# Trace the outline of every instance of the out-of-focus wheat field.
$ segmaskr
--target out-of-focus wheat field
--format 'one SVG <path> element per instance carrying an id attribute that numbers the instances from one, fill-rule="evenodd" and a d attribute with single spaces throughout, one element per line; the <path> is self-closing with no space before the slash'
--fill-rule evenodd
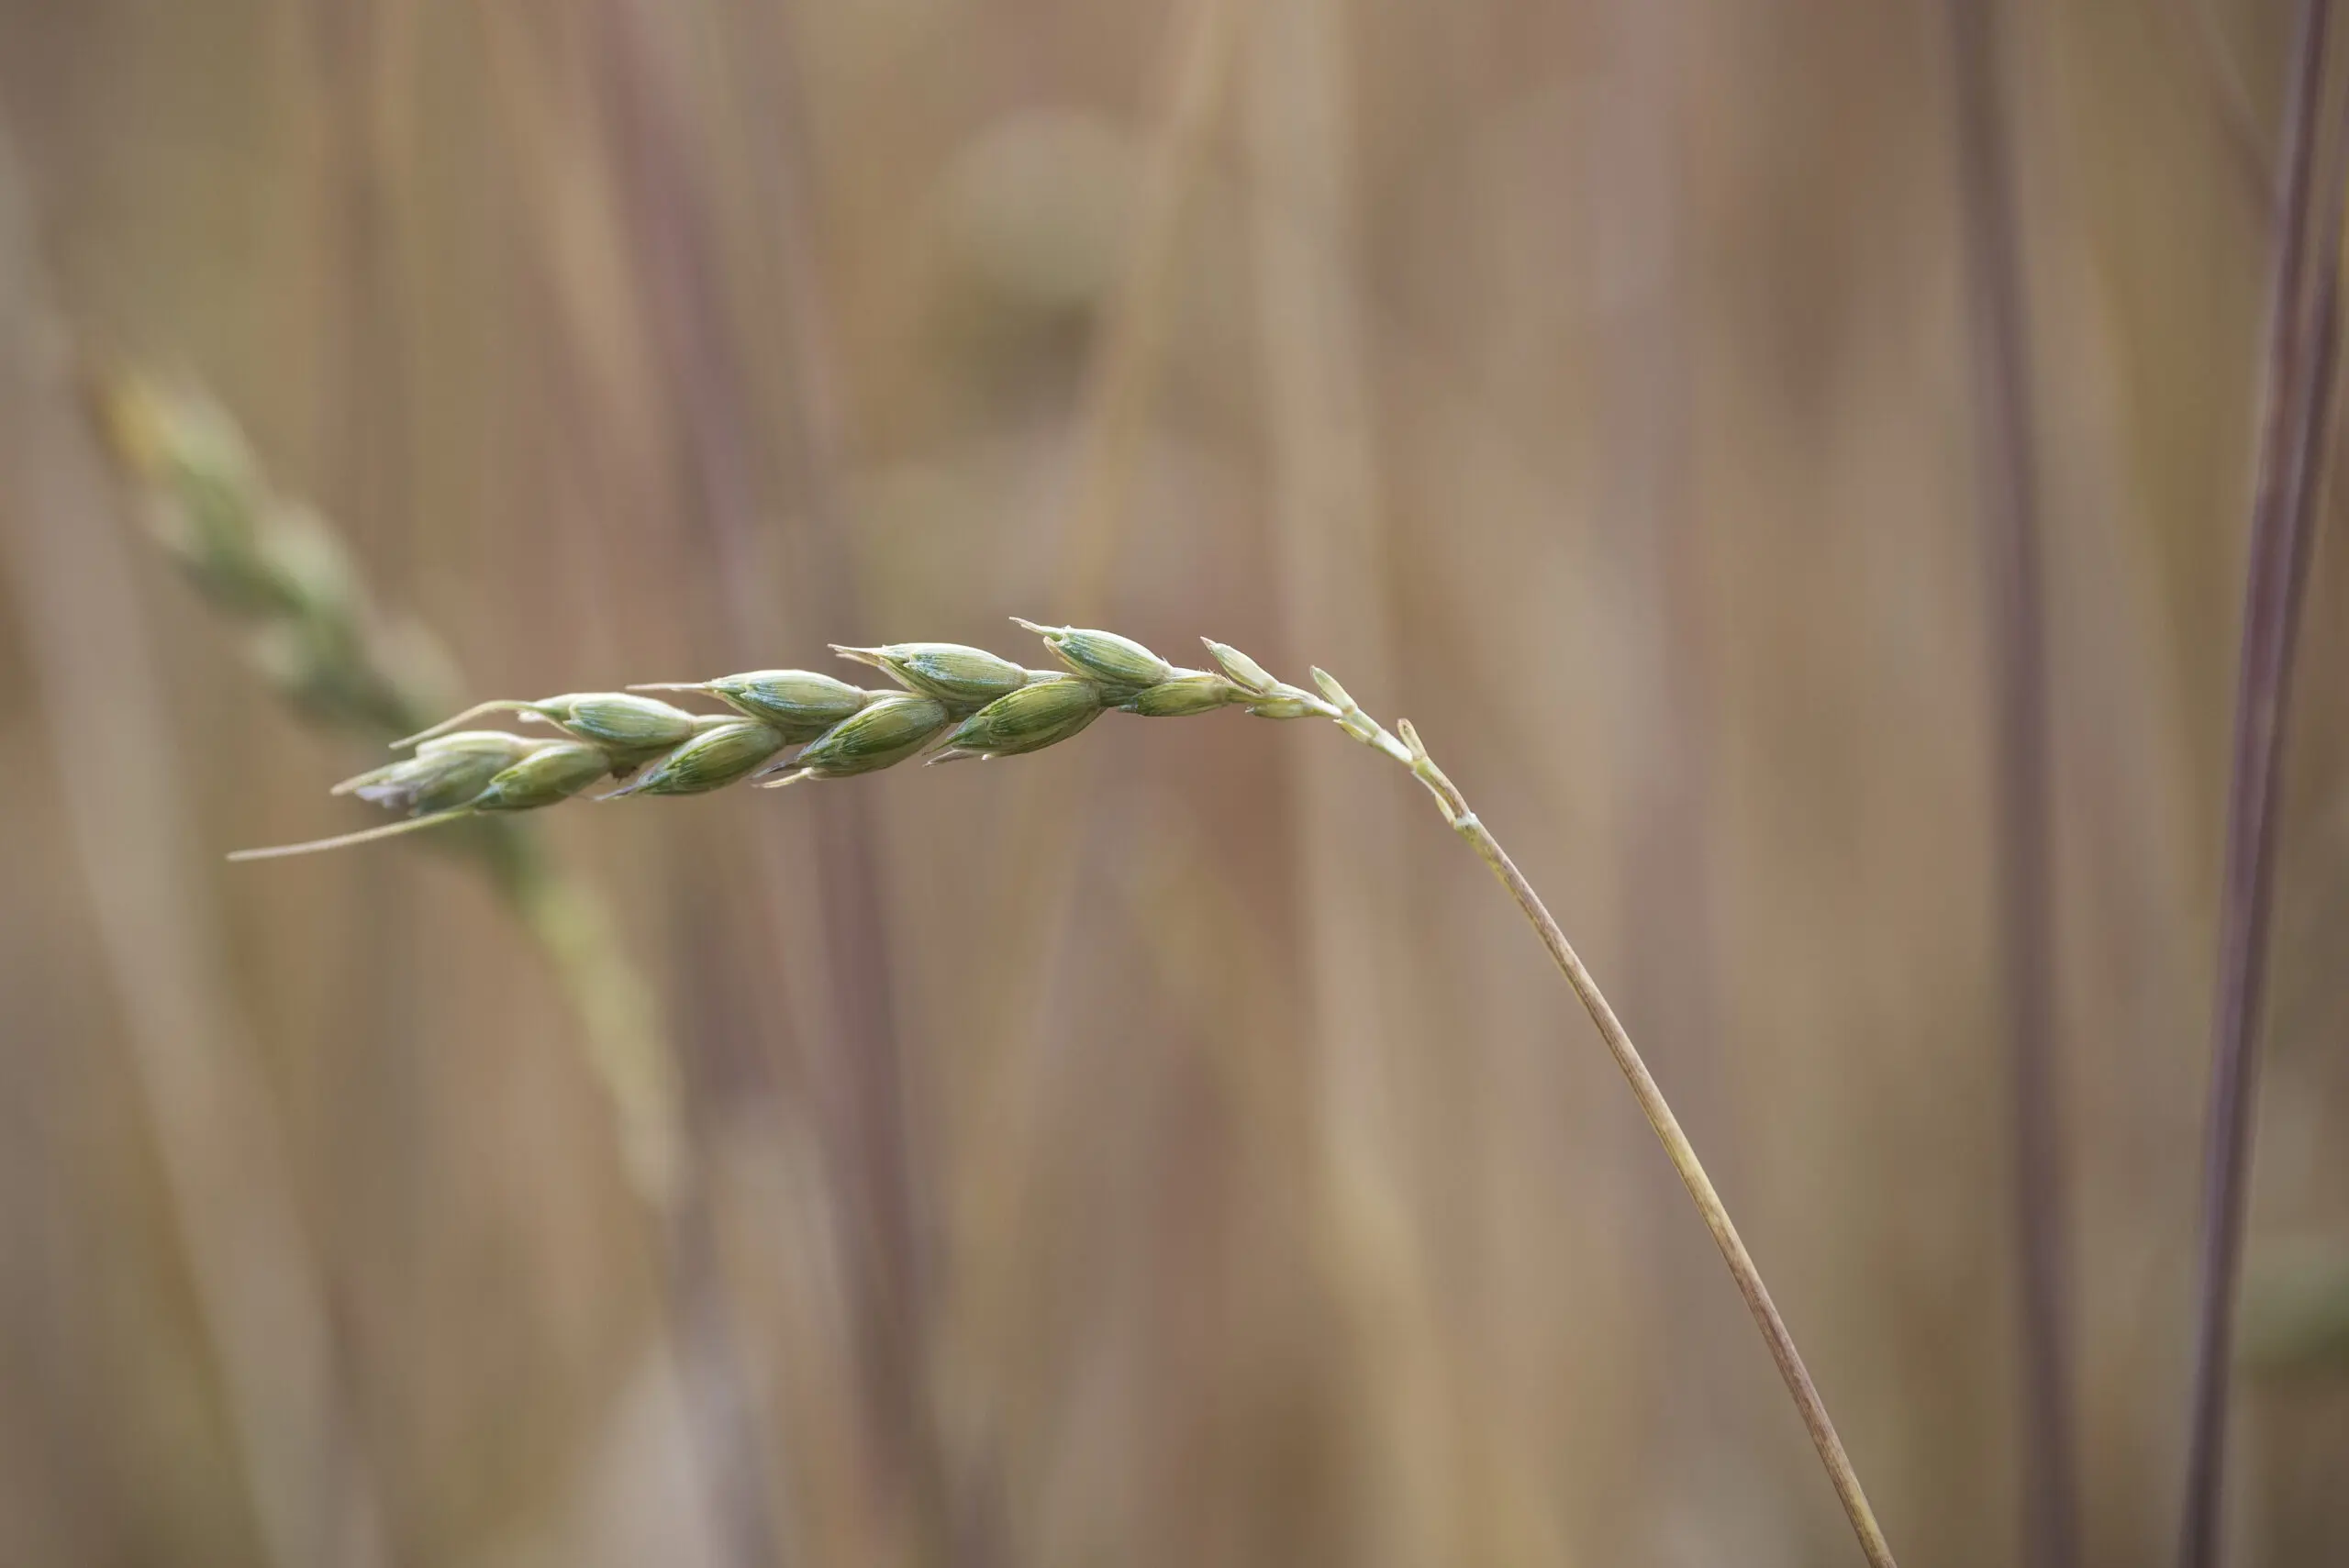
<path id="1" fill-rule="evenodd" d="M 383 615 L 429 628 L 450 705 L 827 662 L 826 644 L 946 638 L 1041 662 L 1008 616 L 1114 628 L 1188 662 L 1208 633 L 1295 679 L 1318 662 L 1384 718 L 1408 716 L 1555 909 L 1650 1058 L 1757 1254 L 1905 1563 L 2016 1562 L 2026 1462 L 2013 1109 L 1997 897 L 1993 615 L 1948 25 L 1940 6 L 1669 0 L 0 0 L 0 1562 L 547 1566 L 1769 1564 L 1857 1562 L 1841 1513 L 1702 1224 L 1541 946 L 1407 776 L 1320 724 L 1119 718 L 1030 759 L 545 813 L 546 848 L 618 926 L 605 979 L 643 985 L 685 1156 L 665 1202 L 634 1181 L 586 1006 L 468 859 L 416 840 L 252 866 L 224 852 L 365 825 L 325 787 L 384 755 L 281 704 L 236 626 L 181 580 L 90 426 L 82 366 L 121 361 L 210 389 L 270 475 L 340 535 Z M 2061 1231 L 2086 1563 L 2165 1561 L 2178 1517 L 2218 867 L 2289 6 L 2071 0 L 2009 7 L 2004 101 L 2018 179 L 2046 573 L 2059 1183 L 2032 1202 Z M 2349 1005 L 2349 558 L 2330 537 L 2316 551 L 2289 756 L 2228 1518 L 2237 1563 L 2349 1559 L 2347 1288 Z"/>

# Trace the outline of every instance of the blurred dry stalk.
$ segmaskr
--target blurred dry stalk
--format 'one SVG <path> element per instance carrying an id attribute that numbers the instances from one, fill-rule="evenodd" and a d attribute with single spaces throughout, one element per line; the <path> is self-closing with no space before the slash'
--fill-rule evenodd
<path id="1" fill-rule="evenodd" d="M 341 1387 L 327 1290 L 298 1212 L 284 1129 L 252 1042 L 230 999 L 193 870 L 192 830 L 172 773 L 172 716 L 156 698 L 155 662 L 120 534 L 108 526 L 109 495 L 102 459 L 75 407 L 65 337 L 40 277 L 12 143 L 0 130 L 0 450 L 12 482 L 0 501 L 0 562 L 30 639 L 40 701 L 76 743 L 57 757 L 73 838 L 128 1035 L 128 1057 L 228 1412 L 229 1433 L 262 1560 L 277 1568 L 379 1568 L 392 1561 L 375 1485 Z"/>
<path id="2" fill-rule="evenodd" d="M 693 65 L 708 61 L 696 17 L 643 0 L 607 0 L 593 8 L 586 63 L 601 92 L 618 240 L 641 305 L 645 377 L 669 410 L 674 504 L 693 539 L 719 562 L 715 619 L 732 648 L 771 646 L 795 619 L 822 611 L 834 626 L 858 627 L 863 593 L 839 505 L 835 462 L 843 436 L 817 238 L 797 35 L 809 19 L 798 6 L 755 8 L 761 72 L 729 61 L 717 73 L 758 107 L 746 154 L 758 164 L 769 232 L 765 271 L 777 301 L 783 384 L 764 408 L 727 288 L 730 235 L 699 142 Z M 757 826 L 743 843 L 757 869 L 751 897 L 764 952 L 780 955 L 785 1013 L 805 1071 L 848 1276 L 848 1351 L 862 1395 L 863 1444 L 874 1462 L 878 1522 L 909 1551 L 933 1557 L 989 1554 L 977 1528 L 966 1528 L 941 1446 L 932 1346 L 933 1271 L 923 1203 L 922 1147 L 909 1135 L 905 1041 L 898 1028 L 872 806 L 852 792 Z M 776 1550 L 749 1538 L 775 1535 L 768 1500 L 772 1474 L 747 1425 L 728 1461 L 733 1529 L 746 1554 Z M 769 417 L 783 430 L 774 473 L 759 437 Z M 780 506 L 805 520 L 796 530 L 769 527 L 767 509 Z M 794 896 L 794 883 L 810 875 L 814 897 Z M 550 34 L 562 6 L 534 25 Z"/>
<path id="3" fill-rule="evenodd" d="M 1561 174 L 1586 159 L 1597 173 L 1593 221 L 1613 235 L 1622 297 L 1597 330 L 1595 373 L 1609 391 L 1592 413 L 1598 563 L 1624 595 L 1657 606 L 1656 613 L 1611 628 L 1620 669 L 1601 699 L 1624 730 L 1605 839 L 1612 854 L 1624 951 L 1609 963 L 1614 999 L 1639 1022 L 1647 1057 L 1678 1085 L 1677 1102 L 1723 1180 L 1740 1185 L 1748 1137 L 1724 1071 L 1735 1050 L 1721 987 L 1727 970 L 1718 935 L 1724 880 L 1717 840 L 1719 678 L 1713 667 L 1717 593 L 1709 558 L 1721 521 L 1697 506 L 1695 465 L 1704 430 L 1696 371 L 1705 328 L 1689 307 L 1695 174 L 1688 105 L 1699 99 L 1705 21 L 1697 8 L 1665 3 L 1609 7 L 1601 28 L 1609 86 L 1594 114 L 1589 150 L 1560 149 Z M 1636 1274 L 1641 1314 L 1655 1322 L 1633 1382 L 1661 1378 L 1666 1388 L 1626 1435 L 1626 1470 L 1668 1462 L 1680 1475 L 1681 1518 L 1649 1527 L 1664 1549 L 1692 1563 L 1735 1555 L 1742 1548 L 1737 1500 L 1758 1482 L 1753 1392 L 1736 1374 L 1749 1350 L 1742 1340 L 1708 1332 L 1714 1260 L 1679 1243 L 1677 1192 L 1650 1182 L 1639 1193 L 1656 1218 L 1640 1228 L 1651 1253 Z"/>
<path id="4" fill-rule="evenodd" d="M 2241 178 L 2242 186 L 2264 216 L 2273 197 L 2275 181 L 2271 157 L 2234 47 L 2211 0 L 2165 0 L 2164 15 L 2178 33 L 2181 50 L 2192 57 L 2188 70 L 2195 73 Z"/>
<path id="5" fill-rule="evenodd" d="M 2182 1568 L 2209 1568 L 2220 1556 L 2236 1295 L 2243 1249 L 2277 851 L 2297 635 L 2330 450 L 2338 366 L 2344 217 L 2349 217 L 2349 102 L 2333 80 L 2331 0 L 2302 0 L 2295 34 L 2290 95 L 2286 106 L 2261 433 L 2242 616 L 2214 986 L 2192 1395 L 2179 1556 Z"/>
<path id="6" fill-rule="evenodd" d="M 145 489 L 153 534 L 215 606 L 250 628 L 251 662 L 281 694 L 313 721 L 378 739 L 413 731 L 440 704 L 447 663 L 420 628 L 382 616 L 322 518 L 275 493 L 226 410 L 195 389 L 128 370 L 99 372 L 91 391 L 117 459 Z M 646 985 L 618 943 L 609 913 L 591 888 L 556 865 L 526 828 L 503 822 L 482 824 L 460 840 L 540 949 L 586 1032 L 590 1061 L 611 1102 L 627 1169 L 647 1204 L 665 1214 L 675 1201 L 683 1158 L 675 1065 Z"/>
<path id="7" fill-rule="evenodd" d="M 2011 1186 L 2022 1353 L 2020 1453 L 2023 1559 L 2038 1568 L 2073 1568 L 2080 1554 L 2068 1274 L 2072 1248 L 2054 1007 L 2055 929 L 2049 644 L 2029 292 L 2010 138 L 2002 0 L 1954 0 L 1946 6 L 1955 118 L 1954 125 L 1975 371 L 1979 495 L 1994 714 L 1993 794 L 1998 861 L 1997 935 L 2007 1024 L 2014 1151 Z"/>
<path id="8" fill-rule="evenodd" d="M 1182 274 L 1177 263 L 1184 233 L 1253 8 L 1243 0 L 1183 0 L 1168 9 L 1146 171 L 1115 288 L 1083 370 L 1074 434 L 1058 484 L 1055 520 L 1060 535 L 1051 601 L 1073 617 L 1099 618 L 1128 528 L 1137 467 Z M 1042 1103 L 1033 1080 L 1046 1059 L 1022 1044 L 1035 1039 L 1044 1006 L 1049 951 L 1064 929 L 1085 844 L 1062 825 L 1088 791 L 1089 758 L 1013 797 L 990 879 L 1004 907 L 998 929 L 1008 943 L 1003 962 L 987 969 L 976 1047 L 988 1055 L 991 1069 L 981 1075 L 992 1118 L 1007 1125 L 990 1160 L 958 1186 L 953 1236 L 978 1243 L 956 1248 L 956 1288 L 973 1303 L 972 1323 L 1019 1322 L 1002 1305 L 1024 1284 L 1017 1249 L 1000 1244 L 1033 1195 L 1041 1139 L 1030 1124 Z M 981 1365 L 999 1358 L 988 1348 L 974 1348 Z"/>
<path id="9" fill-rule="evenodd" d="M 1402 1108 L 1416 1097 L 1406 945 L 1395 906 L 1375 896 L 1377 874 L 1360 847 L 1401 840 L 1399 810 L 1344 761 L 1317 749 L 1291 761 L 1297 877 L 1308 893 L 1304 999 L 1319 1135 L 1308 1159 L 1329 1228 L 1322 1259 L 1340 1318 L 1339 1353 L 1358 1405 L 1363 1485 L 1349 1551 L 1375 1568 L 1403 1568 L 1441 1558 L 1445 1541 L 1463 1540 L 1464 1497 L 1440 1484 L 1468 1449 L 1446 1396 L 1442 1325 L 1423 1224 L 1408 1201 L 1416 1162 Z M 1248 50 L 1244 125 L 1252 287 L 1269 468 L 1270 549 L 1282 617 L 1294 647 L 1311 648 L 1379 689 L 1391 689 L 1391 630 L 1378 475 L 1371 449 L 1370 361 L 1364 347 L 1352 74 L 1353 8 L 1336 0 L 1275 0 L 1261 8 Z M 1503 1472 L 1494 1482 L 1502 1497 L 1524 1478 Z"/>

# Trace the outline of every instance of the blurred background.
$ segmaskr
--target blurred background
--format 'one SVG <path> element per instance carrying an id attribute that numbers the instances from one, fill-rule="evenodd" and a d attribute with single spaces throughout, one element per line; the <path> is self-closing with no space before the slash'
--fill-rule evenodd
<path id="1" fill-rule="evenodd" d="M 1182 661 L 1210 633 L 1294 678 L 1319 662 L 1383 717 L 1408 715 L 1550 901 L 1650 1057 L 1768 1275 L 1904 1562 L 2017 1562 L 2052 1420 L 2069 1423 L 2082 1562 L 2160 1561 L 2177 1518 L 2212 932 L 2288 6 L 2174 0 L 2011 6 L 1993 84 L 2014 179 L 2017 270 L 2043 584 L 2047 854 L 2017 860 L 1999 802 L 1998 455 L 1950 20 L 1935 5 L 1340 0 L 0 1 L 0 1562 L 35 1564 L 1799 1564 L 1857 1561 L 1832 1496 L 1704 1229 L 1541 947 L 1408 778 L 1318 725 L 1116 722 L 1017 763 L 553 813 L 507 838 L 229 867 L 223 852 L 365 825 L 324 786 L 373 762 L 405 709 L 820 662 L 826 643 L 951 638 L 1037 662 L 1008 615 L 1118 628 Z M 2349 1560 L 2349 1077 L 2339 944 L 2349 917 L 2348 564 L 2329 543 L 2315 559 L 2284 827 L 2229 1520 L 2238 1562 Z M 102 441 L 87 401 L 92 363 L 145 368 L 196 406 L 229 498 L 306 540 L 323 620 L 193 589 L 152 523 L 193 504 Z M 2019 1260 L 2049 1243 L 2066 1412 L 2029 1396 Z M 2016 865 L 2038 865 L 2054 916 L 2036 959 L 2004 950 Z M 2035 962 L 2048 1021 L 2035 1059 L 2013 1042 Z M 394 696 L 325 679 L 377 662 Z"/>

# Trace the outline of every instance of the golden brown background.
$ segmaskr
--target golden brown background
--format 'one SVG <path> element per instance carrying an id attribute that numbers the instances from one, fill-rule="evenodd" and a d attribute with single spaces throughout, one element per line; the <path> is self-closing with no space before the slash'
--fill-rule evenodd
<path id="1" fill-rule="evenodd" d="M 334 519 L 382 604 L 437 632 L 471 701 L 816 662 L 827 642 L 948 638 L 1031 654 L 1007 615 L 1115 627 L 1181 659 L 1208 632 L 1294 677 L 1324 663 L 1380 716 L 1409 715 L 1555 907 L 1642 1044 L 1739 1217 L 1908 1564 L 2013 1561 L 2021 1460 L 2010 1118 L 1992 895 L 1990 654 L 1947 29 L 1939 7 L 1841 0 L 5 0 L 0 17 L 0 1562 L 33 1564 L 1789 1564 L 1854 1561 L 1835 1505 L 1704 1231 L 1540 947 L 1404 776 L 1320 726 L 1118 721 L 1016 763 L 551 813 L 553 849 L 613 906 L 683 1080 L 690 1174 L 665 1217 L 632 1189 L 578 1009 L 467 861 L 408 845 L 232 868 L 222 851 L 360 825 L 323 787 L 381 754 L 291 717 L 153 546 L 89 436 L 66 357 L 94 348 L 207 384 L 284 487 Z M 2287 8 L 2187 0 L 2010 6 L 2006 102 L 2019 165 L 2048 566 L 2064 1202 L 2088 1562 L 2163 1561 L 2176 1521 L 2216 865 Z M 2245 1327 L 2349 1240 L 2343 554 L 2317 553 L 2285 828 Z M 2349 1391 L 2340 1360 L 2288 1356 L 2240 1385 L 2232 1524 L 2241 1563 L 2349 1559 Z"/>

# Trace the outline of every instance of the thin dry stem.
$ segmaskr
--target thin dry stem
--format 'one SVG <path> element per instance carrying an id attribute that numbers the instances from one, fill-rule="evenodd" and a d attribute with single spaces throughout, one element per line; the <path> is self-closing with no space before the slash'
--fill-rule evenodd
<path id="1" fill-rule="evenodd" d="M 1895 1560 L 1826 1407 L 1786 1324 L 1723 1203 L 1665 1098 L 1611 1006 L 1531 884 L 1419 742 L 1407 720 L 1401 727 L 1408 747 L 1407 763 L 1432 794 L 1449 823 L 1473 848 L 1513 897 L 1587 1011 L 1709 1229 L 1776 1362 L 1867 1559 L 1876 1568 L 1893 1568 Z"/>
<path id="2" fill-rule="evenodd" d="M 2002 0 L 1948 0 L 1958 183 L 1965 230 L 1978 406 L 1980 525 L 1988 595 L 1994 703 L 1998 932 L 2007 1017 L 2013 1142 L 2012 1192 L 2022 1357 L 2019 1472 L 2024 1560 L 2032 1568 L 2071 1568 L 2081 1557 L 2068 1294 L 2066 1199 L 2054 981 L 2055 916 L 2051 772 L 2050 664 L 2030 314 L 2017 180 L 2005 100 Z"/>
<path id="3" fill-rule="evenodd" d="M 2237 1284 L 2247 1205 L 2283 753 L 2297 632 L 2324 470 L 2338 351 L 2343 190 L 2341 154 L 2349 142 L 2349 106 L 2326 90 L 2332 19 L 2331 0 L 2302 0 L 2283 142 L 2285 152 L 2266 369 L 2266 386 L 2243 612 L 2215 979 L 2189 1438 L 2178 1559 L 2184 1568 L 2205 1568 L 2219 1559 Z"/>
<path id="4" fill-rule="evenodd" d="M 1585 1006 L 1712 1235 L 1783 1378 L 1868 1561 L 1876 1568 L 1893 1568 L 1894 1558 L 1846 1451 L 1787 1326 L 1722 1201 L 1664 1095 L 1610 1005 L 1531 884 L 1430 754 L 1411 723 L 1401 720 L 1399 740 L 1361 709 L 1336 681 L 1317 668 L 1313 677 L 1328 700 L 1312 706 L 1360 741 L 1408 767 L 1431 794 L 1446 821 L 1473 848 L 1515 900 Z M 1285 687 L 1286 694 L 1302 699 L 1306 694 Z"/>

